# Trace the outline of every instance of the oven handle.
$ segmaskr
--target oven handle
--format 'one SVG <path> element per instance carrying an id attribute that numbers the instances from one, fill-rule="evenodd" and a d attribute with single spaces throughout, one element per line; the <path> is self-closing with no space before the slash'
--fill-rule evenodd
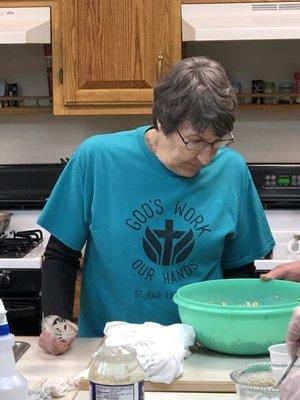
<path id="1" fill-rule="evenodd" d="M 7 312 L 7 316 L 10 318 L 16 318 L 31 317 L 35 316 L 37 311 L 36 308 L 37 307 L 29 306 L 27 307 L 18 308 L 12 309 L 8 309 Z"/>

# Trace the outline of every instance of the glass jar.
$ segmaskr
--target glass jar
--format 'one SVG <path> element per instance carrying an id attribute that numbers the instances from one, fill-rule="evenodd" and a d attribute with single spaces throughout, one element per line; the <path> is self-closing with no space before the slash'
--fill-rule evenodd
<path id="1" fill-rule="evenodd" d="M 234 91 L 237 96 L 237 103 L 239 104 L 243 104 L 244 102 L 244 97 L 239 96 L 242 92 L 242 86 L 241 82 L 237 80 L 233 80 L 232 82 L 231 80 L 231 84 Z"/>
<path id="2" fill-rule="evenodd" d="M 292 104 L 293 102 L 293 98 L 290 96 L 293 92 L 293 83 L 289 81 L 282 81 L 284 82 L 280 82 L 278 87 L 279 89 L 279 93 L 287 94 L 287 96 L 280 96 L 279 99 L 279 103 L 284 104 Z"/>
<path id="3" fill-rule="evenodd" d="M 264 93 L 270 93 L 268 94 L 275 93 L 275 83 L 272 81 L 264 81 L 263 88 L 264 89 Z M 264 104 L 276 104 L 277 100 L 275 97 L 264 97 Z"/>
<path id="4" fill-rule="evenodd" d="M 295 74 L 294 72 L 295 85 L 295 89 L 296 93 L 299 93 L 299 97 L 298 95 L 295 100 L 297 102 L 295 103 L 300 103 L 300 72 L 296 72 Z"/>
<path id="5" fill-rule="evenodd" d="M 252 93 L 263 93 L 263 80 L 252 80 Z M 264 102 L 264 98 L 262 97 L 252 97 L 252 103 L 255 104 L 263 104 Z"/>
<path id="6" fill-rule="evenodd" d="M 89 378 L 90 400 L 144 400 L 144 372 L 140 364 L 137 359 L 136 352 L 134 349 L 128 347 L 106 346 L 102 346 L 95 354 L 89 372 Z"/>

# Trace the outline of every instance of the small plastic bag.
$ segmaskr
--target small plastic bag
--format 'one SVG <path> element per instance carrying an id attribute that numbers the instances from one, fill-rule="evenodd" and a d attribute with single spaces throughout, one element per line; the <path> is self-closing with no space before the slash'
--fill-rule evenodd
<path id="1" fill-rule="evenodd" d="M 75 338 L 78 332 L 78 326 L 74 323 L 68 320 L 58 316 L 55 315 L 51 315 L 44 318 L 42 328 L 44 331 L 49 333 L 56 337 L 56 338 L 60 340 L 67 341 L 71 340 Z"/>

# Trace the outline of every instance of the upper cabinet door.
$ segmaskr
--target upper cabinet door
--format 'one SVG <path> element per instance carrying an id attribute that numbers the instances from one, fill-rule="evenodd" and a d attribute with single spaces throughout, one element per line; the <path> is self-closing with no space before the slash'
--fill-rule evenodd
<path id="1" fill-rule="evenodd" d="M 95 107 L 95 110 L 110 107 L 128 106 L 136 108 L 150 106 L 153 98 L 153 87 L 161 75 L 168 70 L 170 66 L 181 58 L 181 0 L 60 0 L 62 24 L 63 99 L 64 106 L 75 108 L 82 106 Z"/>

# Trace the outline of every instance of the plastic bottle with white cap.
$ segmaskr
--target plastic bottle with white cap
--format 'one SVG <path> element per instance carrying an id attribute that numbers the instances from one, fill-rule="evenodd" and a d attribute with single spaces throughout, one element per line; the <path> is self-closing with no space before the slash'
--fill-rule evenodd
<path id="1" fill-rule="evenodd" d="M 28 400 L 28 385 L 26 379 L 21 375 L 17 371 L 16 365 L 13 352 L 14 336 L 10 333 L 8 323 L 7 324 L 6 311 L 2 301 L 0 298 L 0 400 Z"/>

